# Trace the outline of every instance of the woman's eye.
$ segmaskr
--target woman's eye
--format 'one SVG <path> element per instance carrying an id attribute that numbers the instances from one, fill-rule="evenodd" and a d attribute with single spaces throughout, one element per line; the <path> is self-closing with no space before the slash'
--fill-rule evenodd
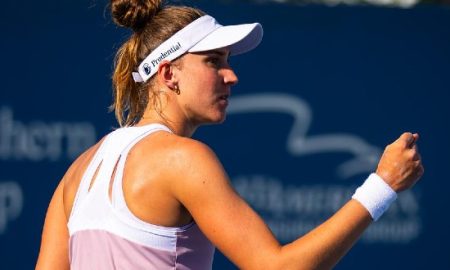
<path id="1" fill-rule="evenodd" d="M 208 59 L 207 62 L 215 66 L 219 66 L 220 64 L 220 59 L 213 57 L 212 57 Z"/>
<path id="2" fill-rule="evenodd" d="M 206 58 L 205 61 L 207 64 L 215 68 L 223 68 L 229 66 L 228 57 L 222 56 L 211 55 Z"/>

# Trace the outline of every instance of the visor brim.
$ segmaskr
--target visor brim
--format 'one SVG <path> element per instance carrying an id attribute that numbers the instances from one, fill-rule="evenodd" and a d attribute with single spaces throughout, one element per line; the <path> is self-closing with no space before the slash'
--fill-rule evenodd
<path id="1" fill-rule="evenodd" d="M 211 33 L 191 48 L 188 52 L 197 52 L 208 51 L 228 47 L 230 48 L 230 55 L 236 55 L 245 53 L 257 47 L 261 41 L 263 36 L 263 31 L 262 26 L 258 23 L 254 23 L 250 24 L 245 24 L 225 26 L 220 27 Z"/>

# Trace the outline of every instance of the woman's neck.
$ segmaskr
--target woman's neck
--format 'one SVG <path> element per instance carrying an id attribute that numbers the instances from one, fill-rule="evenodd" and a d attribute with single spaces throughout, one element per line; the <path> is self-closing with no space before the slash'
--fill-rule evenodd
<path id="1" fill-rule="evenodd" d="M 155 123 L 161 124 L 168 127 L 173 133 L 183 137 L 191 137 L 197 128 L 197 126 L 192 124 L 187 121 L 179 120 L 174 120 L 174 118 L 169 115 L 159 113 L 154 110 L 150 109 L 145 111 L 142 117 L 136 125 L 137 126 L 141 126 L 150 124 Z"/>

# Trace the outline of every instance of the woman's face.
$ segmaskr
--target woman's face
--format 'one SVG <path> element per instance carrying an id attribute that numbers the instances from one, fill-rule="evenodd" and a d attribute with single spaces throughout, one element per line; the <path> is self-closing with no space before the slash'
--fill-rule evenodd
<path id="1" fill-rule="evenodd" d="M 226 109 L 231 91 L 231 87 L 238 82 L 238 78 L 228 63 L 229 49 L 225 48 L 199 53 L 187 53 L 182 59 L 178 74 L 178 86 L 181 92 L 177 97 L 180 108 L 190 123 L 196 126 L 209 123 L 220 123 L 224 121 L 226 116 Z"/>

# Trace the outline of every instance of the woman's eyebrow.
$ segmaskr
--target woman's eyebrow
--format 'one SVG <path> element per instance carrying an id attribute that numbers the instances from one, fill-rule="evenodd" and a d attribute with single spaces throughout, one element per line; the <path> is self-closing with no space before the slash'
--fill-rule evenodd
<path id="1" fill-rule="evenodd" d="M 228 57 L 230 55 L 229 51 L 219 50 L 213 50 L 211 51 L 204 52 L 206 53 L 204 54 L 211 55 L 224 56 Z"/>

